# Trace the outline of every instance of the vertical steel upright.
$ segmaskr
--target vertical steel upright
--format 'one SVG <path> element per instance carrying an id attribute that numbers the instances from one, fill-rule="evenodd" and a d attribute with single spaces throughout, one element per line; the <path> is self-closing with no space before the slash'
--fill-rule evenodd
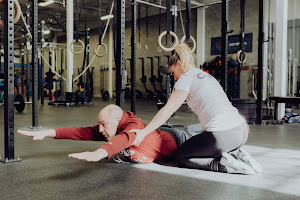
<path id="1" fill-rule="evenodd" d="M 240 31 L 239 40 L 240 42 L 239 47 L 242 52 L 241 56 L 242 56 L 241 60 L 243 60 L 245 55 L 244 52 L 244 47 L 245 27 L 245 0 L 240 0 Z M 238 94 L 237 98 L 240 98 L 240 73 L 243 66 L 243 62 L 242 62 L 238 64 L 238 72 L 237 77 L 238 79 L 237 84 L 237 88 Z"/>
<path id="2" fill-rule="evenodd" d="M 118 0 L 116 1 L 117 7 L 117 24 L 116 39 L 117 43 L 116 48 L 116 58 L 115 56 L 116 63 L 116 104 L 122 108 L 123 110 L 124 108 L 125 87 L 125 76 L 124 72 L 125 68 L 125 58 L 124 60 L 125 54 L 125 4 L 125 0 Z"/>
<path id="3" fill-rule="evenodd" d="M 0 52 L 0 73 L 2 73 L 2 67 L 1 63 L 2 59 L 2 53 Z M 1 51 L 2 46 L 1 48 L 2 45 L 1 40 L 1 36 L 0 38 L 0 49 Z M 2 31 L 0 28 L 0 36 Z"/>
<path id="4" fill-rule="evenodd" d="M 130 61 L 131 67 L 131 110 L 135 115 L 136 111 L 136 35 L 137 17 L 137 9 L 136 0 L 132 0 L 132 16 L 131 35 L 131 57 Z"/>
<path id="5" fill-rule="evenodd" d="M 191 2 L 190 0 L 186 0 L 186 20 L 185 18 L 186 26 L 186 30 L 185 28 L 186 32 L 186 43 L 188 43 L 188 41 L 190 38 L 190 28 L 191 12 Z"/>
<path id="6" fill-rule="evenodd" d="M 24 41 L 22 38 L 21 49 L 21 94 L 24 95 L 24 54 L 25 56 L 24 51 Z"/>
<path id="7" fill-rule="evenodd" d="M 49 42 L 50 40 L 49 49 L 49 66 L 53 66 L 52 65 L 52 46 L 53 34 L 50 30 Z M 49 92 L 48 97 L 49 101 L 52 101 L 52 93 L 50 89 Z M 54 80 L 50 78 L 51 74 L 49 73 L 48 81 L 52 81 Z M 49 72 L 52 72 L 51 68 L 49 67 Z"/>
<path id="8" fill-rule="evenodd" d="M 258 65 L 257 84 L 257 108 L 256 113 L 257 115 L 256 120 L 256 124 L 262 124 L 262 101 L 263 81 L 263 53 L 264 33 L 264 0 L 259 0 L 259 18 L 258 37 Z"/>
<path id="9" fill-rule="evenodd" d="M 34 128 L 38 127 L 38 0 L 33 0 L 32 3 L 32 127 Z"/>
<path id="10" fill-rule="evenodd" d="M 43 19 L 41 22 L 41 86 L 42 84 L 41 91 L 41 104 L 44 105 L 44 86 L 43 88 L 45 80 L 44 75 L 44 62 L 43 58 L 44 54 L 44 47 L 45 41 L 44 36 L 45 26 L 45 22 Z"/>
<path id="11" fill-rule="evenodd" d="M 60 98 L 61 96 L 61 101 L 63 101 L 64 95 L 63 90 L 64 86 L 63 88 L 64 84 L 64 81 L 61 76 L 60 81 L 60 89 L 61 93 Z M 62 47 L 61 52 L 61 73 L 60 73 L 62 77 L 63 75 L 64 69 L 63 68 L 63 64 L 64 60 L 63 59 L 64 51 Z"/>
<path id="12" fill-rule="evenodd" d="M 86 28 L 86 69 L 89 65 L 89 54 L 90 38 L 90 29 L 88 28 Z M 88 68 L 86 72 L 86 78 L 85 89 L 89 89 L 87 90 L 91 91 L 90 86 L 90 80 L 91 76 L 89 68 Z"/>
<path id="13" fill-rule="evenodd" d="M 5 94 L 4 99 L 4 127 L 5 135 L 4 133 L 5 147 L 5 161 L 3 162 L 8 162 L 14 158 L 14 0 L 8 0 L 4 2 L 4 39 L 5 37 L 4 44 L 4 85 L 4 90 Z"/>
<path id="14" fill-rule="evenodd" d="M 222 26 L 221 30 L 222 34 L 222 37 L 221 42 L 222 40 L 221 49 L 221 61 L 223 78 L 221 80 L 221 84 L 225 93 L 227 94 L 228 80 L 228 39 L 228 27 L 229 29 L 228 20 L 228 0 L 222 0 Z"/>
<path id="15" fill-rule="evenodd" d="M 172 9 L 173 20 L 172 25 L 172 30 L 175 34 L 177 31 L 177 1 L 179 0 L 173 0 L 172 3 L 173 4 L 169 7 Z M 174 43 L 174 39 L 173 37 L 173 41 Z"/>
<path id="16" fill-rule="evenodd" d="M 167 35 L 170 33 L 171 29 L 170 25 L 171 27 L 170 21 L 171 23 L 171 0 L 166 0 L 166 29 L 167 33 L 166 38 L 166 47 L 168 44 L 168 39 Z"/>
<path id="17" fill-rule="evenodd" d="M 30 97 L 29 90 L 30 84 L 29 86 L 30 82 L 29 79 L 29 75 L 30 69 L 29 71 L 30 63 L 29 59 L 30 43 L 30 38 L 29 33 L 27 33 L 26 40 L 26 63 L 27 61 L 26 70 L 26 78 L 27 82 L 26 87 L 26 92 L 27 102 L 28 102 Z M 30 5 L 31 4 L 27 3 L 26 21 L 26 22 L 28 26 L 28 29 L 30 29 Z"/>
<path id="18" fill-rule="evenodd" d="M 176 35 L 177 29 L 177 0 L 173 0 L 172 3 L 173 5 L 171 6 L 173 10 L 173 19 L 172 26 L 172 30 Z M 171 83 L 170 81 L 171 87 L 171 91 L 173 88 L 175 83 L 174 76 L 175 75 L 170 75 L 170 79 Z M 172 42 L 174 42 L 174 38 L 172 38 Z M 175 53 L 175 51 L 171 52 L 174 53 Z"/>

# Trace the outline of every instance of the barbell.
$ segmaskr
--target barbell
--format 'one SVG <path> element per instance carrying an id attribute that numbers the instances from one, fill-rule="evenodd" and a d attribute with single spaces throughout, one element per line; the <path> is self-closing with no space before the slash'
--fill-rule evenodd
<path id="1" fill-rule="evenodd" d="M 17 111 L 19 112 L 23 112 L 23 111 L 25 108 L 25 104 L 32 104 L 32 102 L 25 102 L 23 96 L 21 94 L 17 94 L 14 99 L 14 105 Z M 3 105 L 3 103 L 0 104 L 1 105 Z"/>

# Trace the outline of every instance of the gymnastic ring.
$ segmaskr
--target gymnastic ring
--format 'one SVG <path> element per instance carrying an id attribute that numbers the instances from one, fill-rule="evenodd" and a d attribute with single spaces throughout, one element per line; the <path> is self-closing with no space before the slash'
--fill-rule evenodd
<path id="1" fill-rule="evenodd" d="M 98 57 L 102 57 L 106 55 L 107 54 L 107 50 L 108 50 L 106 45 L 104 44 L 106 43 L 101 43 L 101 45 L 98 45 L 94 47 L 94 54 Z M 98 46 L 101 46 L 99 47 L 104 46 L 105 50 L 106 51 L 102 54 L 98 54 L 97 50 Z"/>
<path id="2" fill-rule="evenodd" d="M 76 40 L 75 38 L 71 43 L 70 45 L 70 49 L 72 53 L 77 55 L 83 52 L 84 50 L 84 44 L 79 38 L 77 42 L 79 42 L 81 44 L 82 48 L 80 51 L 74 51 L 72 48 L 73 44 L 77 41 Z"/>
<path id="3" fill-rule="evenodd" d="M 141 43 L 137 43 L 138 50 L 139 48 L 140 50 L 142 46 Z"/>
<path id="4" fill-rule="evenodd" d="M 17 0 L 14 0 L 14 3 L 16 7 L 15 9 L 16 11 L 14 19 L 14 24 L 15 24 L 19 21 L 21 14 L 21 9 L 20 5 Z"/>
<path id="5" fill-rule="evenodd" d="M 14 0 L 15 12 L 14 20 L 14 24 L 16 24 L 20 18 L 21 14 L 21 9 L 20 5 L 17 0 Z M 4 27 L 4 23 L 1 19 L 0 21 L 0 28 L 3 28 Z M 0 4 L 1 3 L 5 0 L 0 0 Z"/>
<path id="6" fill-rule="evenodd" d="M 244 64 L 246 62 L 247 56 L 246 52 L 242 50 L 239 50 L 236 54 L 236 58 L 237 62 L 241 64 L 242 62 Z M 240 56 L 243 51 L 244 55 L 245 55 L 243 60 L 240 59 Z"/>
<path id="7" fill-rule="evenodd" d="M 165 35 L 167 35 L 167 31 L 163 31 L 158 37 L 158 44 L 161 49 L 167 52 L 169 51 L 173 51 L 175 49 L 174 47 L 177 43 L 178 45 L 178 38 L 176 34 L 174 32 L 170 31 L 170 36 L 171 34 L 174 38 L 175 39 L 174 44 L 172 47 L 168 48 L 163 46 L 161 42 L 162 37 Z"/>
<path id="8" fill-rule="evenodd" d="M 162 50 L 158 45 L 158 50 L 157 48 L 158 52 L 159 52 L 163 51 Z"/>
<path id="9" fill-rule="evenodd" d="M 193 53 L 195 51 L 196 47 L 196 41 L 195 40 L 191 35 L 190 38 L 192 40 L 193 44 L 193 48 L 191 49 L 191 53 Z M 181 43 L 184 43 L 186 38 L 186 36 L 183 36 L 181 39 Z"/>

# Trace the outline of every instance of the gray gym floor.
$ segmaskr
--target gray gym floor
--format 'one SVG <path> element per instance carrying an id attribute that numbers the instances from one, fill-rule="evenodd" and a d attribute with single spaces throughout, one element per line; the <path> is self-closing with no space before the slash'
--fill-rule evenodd
<path id="1" fill-rule="evenodd" d="M 221 173 L 164 166 L 156 164 L 120 164 L 111 159 L 93 163 L 75 160 L 66 156 L 70 153 L 96 150 L 103 142 L 47 139 L 33 142 L 31 138 L 15 133 L 15 156 L 21 158 L 23 162 L 6 164 L 0 163 L 0 199 L 113 199 L 204 199 L 215 200 L 224 199 L 228 200 L 255 199 L 300 199 L 300 124 L 282 124 L 284 125 L 250 126 L 251 131 L 247 144 L 244 148 L 263 165 L 263 172 L 255 175 L 242 175 Z M 95 104 L 91 106 L 71 107 L 60 106 L 56 107 L 45 105 L 39 107 L 39 125 L 46 128 L 52 128 L 66 126 L 90 126 L 95 125 L 98 112 L 101 108 L 115 101 L 105 102 L 99 99 L 94 99 Z M 137 116 L 141 118 L 148 123 L 157 111 L 154 101 L 144 100 L 137 100 Z M 31 106 L 27 104 L 23 113 L 15 113 L 15 129 L 27 127 L 32 125 Z M 172 124 L 187 124 L 198 123 L 195 114 L 185 112 L 186 106 L 182 106 L 176 117 L 171 119 Z M 4 106 L 0 106 L 1 135 L 0 140 L 0 154 L 4 156 L 3 125 Z M 126 100 L 125 110 L 130 110 L 130 100 Z"/>

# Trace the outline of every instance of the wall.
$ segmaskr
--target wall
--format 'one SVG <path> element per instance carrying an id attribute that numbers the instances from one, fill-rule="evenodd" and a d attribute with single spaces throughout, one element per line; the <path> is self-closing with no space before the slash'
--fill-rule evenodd
<path id="1" fill-rule="evenodd" d="M 245 12 L 245 33 L 253 33 L 253 41 L 252 52 L 247 54 L 247 60 L 246 64 L 251 68 L 248 71 L 242 70 L 241 75 L 241 98 L 248 98 L 249 96 L 251 84 L 249 82 L 251 79 L 253 67 L 257 65 L 258 30 L 258 0 L 254 0 L 250 1 L 246 1 Z M 145 59 L 145 73 L 149 79 L 150 75 L 150 60 L 145 57 L 150 56 L 161 56 L 161 64 L 167 64 L 167 59 L 163 56 L 167 54 L 170 55 L 170 53 L 162 52 L 158 52 L 157 48 L 158 24 L 159 15 L 156 15 L 149 17 L 149 35 L 147 39 L 146 34 L 146 28 L 145 7 L 142 7 L 142 12 L 140 40 L 142 45 L 141 49 L 137 49 L 137 57 L 144 57 Z M 215 56 L 210 55 L 211 47 L 211 38 L 221 36 L 221 4 L 218 4 L 207 7 L 206 12 L 206 28 L 205 33 L 206 37 L 205 58 L 208 62 L 215 58 Z M 229 28 L 235 31 L 228 35 L 235 35 L 239 34 L 240 18 L 240 9 L 239 0 L 231 0 L 229 3 Z M 95 96 L 101 96 L 100 89 L 103 87 L 101 83 L 103 72 L 100 72 L 100 68 L 101 64 L 106 64 L 108 67 L 108 56 L 100 58 L 96 57 L 91 65 L 94 69 L 94 92 Z M 299 21 L 300 16 L 300 12 L 296 12 L 300 5 L 300 0 L 289 0 L 288 13 L 288 19 L 290 22 L 294 18 Z M 125 39 L 125 58 L 131 58 L 131 48 L 129 44 L 131 35 L 131 22 L 126 22 Z M 90 37 L 90 63 L 94 55 L 93 50 L 98 44 L 98 30 L 91 30 Z M 141 76 L 141 62 L 138 58 L 136 62 L 137 64 L 137 88 L 145 94 L 145 90 L 140 80 Z M 82 68 L 83 54 L 79 55 L 74 55 L 74 77 L 78 75 L 77 68 Z M 192 9 L 191 34 L 196 39 L 196 28 L 197 24 L 196 9 Z M 268 17 L 271 22 L 274 21 L 276 13 L 274 12 L 276 5 L 275 0 L 269 0 L 269 15 Z M 180 16 L 178 12 L 177 33 L 180 39 L 184 35 L 181 26 Z M 165 31 L 165 14 L 162 14 L 161 19 L 161 31 Z M 60 50 L 58 50 L 57 61 L 57 66 L 60 70 L 60 61 L 61 59 Z M 66 37 L 58 37 L 58 43 L 66 43 Z M 157 59 L 154 59 L 154 73 L 157 77 Z M 130 77 L 130 65 L 129 61 L 126 61 L 126 68 Z M 103 43 L 108 44 L 108 31 Z M 112 83 L 115 88 L 115 72 L 114 70 Z M 147 84 L 148 89 L 154 90 L 153 89 L 148 79 Z M 48 51 L 45 51 L 45 58 L 49 63 Z M 105 89 L 108 89 L 108 77 L 106 78 Z M 138 27 L 137 30 L 137 43 L 139 39 Z M 45 71 L 49 70 L 48 66 L 45 63 Z M 185 20 L 185 13 L 183 10 L 182 15 Z M 148 44 L 148 49 L 145 49 L 145 44 Z M 20 63 L 19 58 L 14 61 Z M 104 76 L 108 76 L 107 72 L 105 72 Z M 290 39 L 287 44 L 291 44 Z M 19 50 L 14 53 L 19 54 Z M 84 41 L 84 37 L 80 39 Z M 66 66 L 64 62 L 62 66 Z M 167 39 L 170 43 L 170 38 Z M 297 21 L 297 26 L 299 25 L 298 21 Z M 298 38 L 295 39 L 299 42 Z"/>
<path id="2" fill-rule="evenodd" d="M 252 73 L 252 67 L 257 65 L 258 27 L 258 0 L 246 1 L 245 12 L 245 33 L 253 33 L 253 45 L 252 52 L 247 54 L 247 60 L 246 65 L 250 66 L 250 69 L 241 73 L 241 98 L 249 98 L 248 94 L 250 91 L 250 84 L 247 82 L 250 80 Z M 150 60 L 145 57 L 162 56 L 161 57 L 161 64 L 166 64 L 167 62 L 166 54 L 170 55 L 170 53 L 163 52 L 158 52 L 157 48 L 158 24 L 158 15 L 149 17 L 149 37 L 146 36 L 146 18 L 141 18 L 141 28 L 140 39 L 142 46 L 141 50 L 137 48 L 137 58 L 144 57 L 145 59 L 145 74 L 149 79 L 150 75 Z M 221 36 L 221 4 L 209 6 L 206 10 L 206 45 L 205 49 L 206 61 L 210 61 L 216 57 L 210 55 L 211 45 L 211 38 Z M 235 31 L 231 35 L 235 35 L 239 34 L 240 18 L 240 9 L 239 0 L 231 0 L 229 4 L 229 27 Z M 100 58 L 96 57 L 94 61 L 91 65 L 94 69 L 94 92 L 95 96 L 100 96 L 100 91 L 101 87 L 100 80 L 100 65 L 103 63 L 108 65 L 108 56 Z M 126 22 L 125 39 L 125 58 L 131 58 L 131 53 L 130 41 L 131 33 L 131 22 Z M 94 56 L 93 49 L 98 43 L 98 36 L 97 30 L 92 30 L 90 34 L 90 62 Z M 137 80 L 137 88 L 145 94 L 145 90 L 140 80 L 141 76 L 141 61 L 137 59 L 137 68 L 136 72 Z M 74 55 L 74 77 L 78 75 L 77 68 L 82 68 L 83 54 L 79 55 Z M 192 9 L 191 31 L 191 35 L 196 39 L 196 28 L 197 24 L 196 9 Z M 179 13 L 178 12 L 177 31 L 178 35 L 180 39 L 183 35 Z M 165 31 L 165 14 L 162 14 L 161 21 L 161 31 Z M 157 59 L 154 59 L 154 73 L 157 77 Z M 130 65 L 129 61 L 126 61 L 126 67 L 129 77 L 130 75 Z M 103 43 L 108 44 L 108 31 Z M 66 42 L 66 38 L 59 38 L 58 41 L 62 43 Z M 147 84 L 148 89 L 154 90 L 153 89 L 148 79 Z M 115 84 L 115 74 L 113 74 L 113 89 Z M 137 28 L 137 43 L 139 40 L 138 26 Z M 185 13 L 183 10 L 182 15 L 185 20 Z M 144 48 L 147 43 L 148 47 L 148 50 Z M 142 14 L 145 10 L 142 7 Z M 107 90 L 108 82 L 105 85 Z M 168 38 L 168 42 L 172 39 Z M 108 76 L 108 72 L 104 75 Z M 107 76 L 106 81 L 109 81 Z"/>
<path id="3" fill-rule="evenodd" d="M 145 74 L 147 77 L 147 88 L 154 91 L 149 79 L 151 75 L 151 70 L 150 59 L 147 59 L 147 57 L 161 56 L 161 64 L 166 66 L 167 62 L 167 58 L 163 55 L 171 55 L 171 53 L 162 51 L 158 53 L 158 45 L 157 41 L 159 26 L 158 22 L 159 20 L 159 15 L 149 17 L 148 34 L 148 39 L 146 32 L 146 18 L 141 18 L 140 29 L 140 38 L 139 37 L 138 26 L 137 28 L 136 39 L 138 44 L 139 39 L 142 46 L 141 49 L 137 48 L 136 51 L 136 57 L 138 58 L 142 57 L 145 58 Z M 105 64 L 108 68 L 108 55 L 100 58 L 96 57 L 90 67 L 94 67 L 94 96 L 101 96 L 100 91 L 102 87 L 101 82 L 103 73 L 99 71 L 101 64 Z M 131 56 L 131 48 L 130 44 L 131 30 L 131 22 L 126 22 L 125 39 L 125 59 L 130 58 Z M 141 91 L 145 95 L 145 90 L 143 85 L 140 80 L 142 75 L 142 71 L 141 60 L 137 58 L 136 63 L 136 77 L 137 89 Z M 93 51 L 94 47 L 98 45 L 98 30 L 91 30 L 90 35 L 90 63 L 94 55 Z M 77 69 L 82 67 L 83 59 L 83 53 L 79 55 L 74 55 L 74 78 L 78 75 Z M 193 10 L 192 15 L 191 35 L 196 39 L 196 10 Z M 177 28 L 178 36 L 180 39 L 183 35 L 180 19 L 178 15 Z M 166 30 L 165 20 L 166 18 L 164 14 L 162 14 L 161 19 L 161 31 Z M 157 60 L 158 59 L 154 58 L 154 74 L 157 78 Z M 108 89 L 108 72 L 105 72 L 105 89 Z M 129 61 L 126 61 L 126 69 L 130 79 L 130 65 Z M 108 41 L 109 29 L 108 29 L 105 37 L 103 42 L 108 46 Z M 60 43 L 66 43 L 66 38 L 61 37 L 58 39 Z M 113 72 L 113 88 L 115 88 L 115 69 Z M 168 46 L 170 46 L 171 38 L 172 37 L 168 36 Z M 186 12 L 182 12 L 184 18 Z M 164 79 L 163 87 L 165 88 L 165 81 Z M 146 44 L 148 45 L 148 49 L 145 48 Z M 157 84 L 156 88 L 159 89 L 159 85 Z M 84 42 L 84 37 L 80 39 Z M 162 39 L 165 41 L 165 38 Z"/>
<path id="4" fill-rule="evenodd" d="M 242 70 L 241 73 L 240 98 L 249 98 L 249 94 L 251 91 L 251 85 L 248 80 L 251 80 L 253 67 L 257 65 L 258 59 L 257 57 L 258 53 L 257 46 L 258 48 L 258 0 L 253 0 L 251 1 L 246 1 L 245 8 L 245 33 L 253 33 L 252 43 L 252 52 L 247 52 L 247 60 L 245 64 L 249 66 L 249 70 Z M 221 24 L 222 16 L 221 18 L 222 10 L 222 4 L 219 4 L 208 7 L 206 10 L 206 45 L 205 49 L 206 61 L 211 62 L 217 55 L 211 55 L 211 38 L 217 37 L 221 37 Z M 234 30 L 233 33 L 227 35 L 238 35 L 240 31 L 240 0 L 231 0 L 229 3 L 229 30 Z"/>
<path id="5" fill-rule="evenodd" d="M 295 19 L 299 19 L 300 17 L 300 12 L 298 12 L 298 11 L 300 7 L 300 0 L 288 0 L 288 20 L 291 20 L 295 18 Z M 275 21 L 276 11 L 275 13 L 276 7 L 276 0 L 269 0 L 270 10 L 274 12 L 270 12 L 270 21 L 273 22 Z"/>
<path id="6" fill-rule="evenodd" d="M 161 57 L 161 64 L 163 65 L 167 63 L 167 58 L 163 56 L 171 53 L 162 52 L 158 52 L 157 35 L 158 37 L 158 15 L 153 16 L 149 17 L 149 37 L 146 36 L 146 18 L 141 18 L 141 37 L 140 39 L 142 46 L 141 50 L 137 48 L 137 58 L 144 57 L 145 59 L 145 74 L 149 79 L 150 75 L 150 60 L 145 57 L 162 56 Z M 245 33 L 253 33 L 253 52 L 248 54 L 246 65 L 255 66 L 257 62 L 257 48 L 258 10 L 258 0 L 253 1 L 246 1 L 245 28 Z M 205 46 L 206 61 L 212 60 L 215 56 L 210 56 L 211 40 L 212 37 L 221 37 L 221 4 L 213 5 L 206 9 L 206 48 Z M 94 69 L 94 96 L 101 96 L 100 90 L 103 86 L 101 84 L 101 77 L 104 73 L 99 71 L 102 63 L 108 66 L 108 56 L 100 58 L 96 57 L 91 65 Z M 239 0 L 231 0 L 229 4 L 229 19 L 230 29 L 235 30 L 231 35 L 239 34 L 240 14 Z M 243 98 L 247 97 L 249 92 L 249 86 L 248 81 L 253 71 L 249 70 L 247 71 L 242 71 L 241 86 L 242 84 L 241 90 L 246 92 L 240 96 Z M 125 58 L 131 58 L 131 53 L 130 41 L 131 33 L 131 22 L 126 22 L 125 39 Z M 98 44 L 98 30 L 91 30 L 90 35 L 90 63 L 94 55 L 93 50 Z M 74 74 L 73 78 L 78 75 L 78 68 L 81 69 L 83 61 L 83 53 L 79 55 L 74 55 Z M 140 80 L 142 72 L 141 71 L 141 61 L 137 59 L 137 68 L 136 72 L 137 82 L 137 88 L 145 94 L 145 90 Z M 196 38 L 196 30 L 197 22 L 196 9 L 192 9 L 192 13 L 191 28 L 190 32 L 193 37 Z M 177 29 L 177 33 L 180 39 L 184 35 L 181 26 L 180 16 L 178 12 Z M 161 31 L 165 31 L 165 14 L 162 14 L 161 19 Z M 60 50 L 58 50 L 57 60 L 58 68 L 60 70 L 60 62 L 61 58 L 60 54 Z M 154 59 L 154 73 L 157 77 L 157 59 Z M 59 37 L 57 41 L 60 43 L 66 43 L 66 37 Z M 130 65 L 129 61 L 126 61 L 126 67 L 129 77 L 130 75 Z M 105 89 L 108 89 L 108 72 L 105 73 L 106 78 Z M 108 32 L 107 32 L 103 42 L 108 45 Z M 147 83 L 147 88 L 153 90 L 148 78 Z M 115 88 L 115 72 L 114 70 L 112 83 Z M 145 8 L 142 6 L 142 16 L 145 16 Z M 46 50 L 45 55 L 46 60 L 48 60 L 48 53 Z M 185 12 L 182 11 L 183 20 L 185 20 Z M 139 40 L 139 35 L 137 27 L 137 43 Z M 45 71 L 49 70 L 48 66 L 45 63 Z M 148 49 L 144 49 L 146 44 L 148 45 Z M 167 41 L 171 41 L 170 36 Z M 83 36 L 80 40 L 84 41 Z M 62 66 L 66 66 L 64 62 Z M 66 72 L 65 70 L 64 76 L 66 76 Z"/>

